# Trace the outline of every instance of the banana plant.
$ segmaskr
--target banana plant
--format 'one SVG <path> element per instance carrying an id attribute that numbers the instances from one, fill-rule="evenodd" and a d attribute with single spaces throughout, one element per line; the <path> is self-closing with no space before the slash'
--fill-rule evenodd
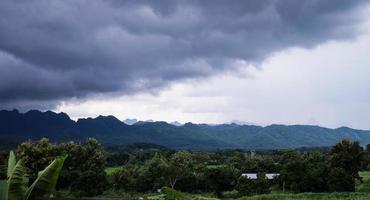
<path id="1" fill-rule="evenodd" d="M 28 176 L 27 171 L 23 164 L 22 160 L 16 161 L 15 153 L 11 150 L 9 157 L 8 164 L 7 177 L 8 179 L 6 183 L 0 182 L 0 194 L 1 200 L 32 200 L 36 197 L 40 197 L 48 195 L 52 195 L 55 191 L 55 187 L 61 170 L 63 166 L 65 160 L 67 156 L 60 157 L 56 159 L 48 166 L 43 170 L 39 172 L 36 180 L 28 188 Z"/>

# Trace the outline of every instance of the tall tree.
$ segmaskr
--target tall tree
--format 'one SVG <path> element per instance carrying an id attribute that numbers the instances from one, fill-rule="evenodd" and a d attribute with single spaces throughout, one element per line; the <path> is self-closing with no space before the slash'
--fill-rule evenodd
<path id="1" fill-rule="evenodd" d="M 367 162 L 367 155 L 363 148 L 360 146 L 359 142 L 354 142 L 347 140 L 342 140 L 342 141 L 333 146 L 330 152 L 330 160 L 331 168 L 341 168 L 347 173 L 351 175 L 353 179 L 356 179 L 361 180 L 361 177 L 359 176 L 359 172 L 364 162 Z"/>
<path id="2" fill-rule="evenodd" d="M 166 177 L 167 177 L 168 168 L 169 168 L 168 160 L 159 153 L 156 153 L 152 159 L 145 162 L 144 168 L 145 180 L 146 178 L 150 184 L 151 182 L 151 189 L 154 190 L 161 188 L 166 185 L 167 181 Z"/>
<path id="3" fill-rule="evenodd" d="M 172 189 L 173 188 L 174 188 L 177 182 L 178 181 L 182 179 L 192 175 L 194 170 L 194 163 L 192 157 L 192 156 L 189 152 L 183 151 L 179 151 L 181 152 L 177 152 L 171 156 L 168 167 L 167 172 L 169 183 Z"/>

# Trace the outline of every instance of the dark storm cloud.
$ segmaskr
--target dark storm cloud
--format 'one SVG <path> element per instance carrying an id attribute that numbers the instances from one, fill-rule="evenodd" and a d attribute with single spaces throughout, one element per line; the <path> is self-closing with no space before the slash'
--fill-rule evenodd
<path id="1" fill-rule="evenodd" d="M 9 107 L 17 104 L 34 105 L 38 103 L 48 106 L 63 99 L 84 97 L 95 94 L 115 93 L 128 94 L 140 91 L 157 90 L 175 81 L 190 78 L 206 77 L 227 70 L 233 70 L 235 60 L 257 63 L 273 53 L 288 47 L 311 47 L 329 40 L 338 40 L 351 38 L 358 34 L 356 28 L 362 21 L 361 8 L 367 6 L 369 1 L 355 0 L 263 0 L 220 1 L 216 0 L 188 1 L 89 1 L 65 1 L 29 0 L 25 1 L 3 0 L 0 4 L 0 102 L 3 107 Z"/>

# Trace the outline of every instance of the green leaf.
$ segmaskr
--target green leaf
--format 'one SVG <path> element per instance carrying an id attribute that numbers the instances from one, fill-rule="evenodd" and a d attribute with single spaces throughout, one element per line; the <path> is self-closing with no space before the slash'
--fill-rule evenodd
<path id="1" fill-rule="evenodd" d="M 9 178 L 11 175 L 13 171 L 16 164 L 16 159 L 15 155 L 13 151 L 10 151 L 8 162 L 7 174 L 7 178 Z"/>
<path id="2" fill-rule="evenodd" d="M 41 197 L 47 195 L 53 194 L 55 191 L 55 186 L 56 186 L 59 175 L 62 168 L 65 160 L 67 156 L 66 156 L 55 159 L 49 166 L 47 166 L 43 171 L 39 172 L 38 178 L 35 181 L 30 187 L 27 191 L 25 196 L 25 200 L 29 199 L 31 197 Z"/>
<path id="3" fill-rule="evenodd" d="M 0 183 L 0 200 L 6 200 L 7 198 L 7 192 L 8 188 L 7 181 L 5 180 L 1 180 Z"/>
<path id="4" fill-rule="evenodd" d="M 27 189 L 28 179 L 26 170 L 22 163 L 22 160 L 19 160 L 15 166 L 8 180 L 8 200 L 24 200 L 24 196 L 26 192 Z"/>

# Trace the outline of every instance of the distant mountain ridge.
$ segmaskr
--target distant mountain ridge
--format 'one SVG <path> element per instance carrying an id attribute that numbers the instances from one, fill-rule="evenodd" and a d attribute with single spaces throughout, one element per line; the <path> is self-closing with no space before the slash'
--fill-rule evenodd
<path id="1" fill-rule="evenodd" d="M 228 124 L 212 125 L 187 123 L 181 126 L 172 124 L 165 122 L 137 122 L 131 125 L 128 125 L 113 116 L 99 116 L 95 118 L 85 118 L 75 121 L 70 119 L 68 115 L 64 113 L 57 113 L 49 111 L 45 112 L 34 110 L 25 113 L 21 113 L 16 110 L 8 111 L 3 109 L 0 113 L 0 139 L 1 143 L 18 143 L 28 139 L 38 139 L 42 137 L 47 137 L 54 141 L 63 141 L 74 140 L 81 141 L 92 136 L 105 145 L 117 145 L 139 143 L 151 143 L 160 145 L 171 148 L 182 149 L 220 149 L 231 148 L 254 149 L 279 149 L 309 147 L 317 147 L 330 146 L 342 139 L 347 139 L 356 140 L 364 144 L 370 143 L 370 131 L 366 130 L 359 130 L 343 127 L 335 129 L 331 129 L 317 126 L 301 125 L 272 125 L 264 127 L 255 125 L 239 125 L 234 123 Z"/>

